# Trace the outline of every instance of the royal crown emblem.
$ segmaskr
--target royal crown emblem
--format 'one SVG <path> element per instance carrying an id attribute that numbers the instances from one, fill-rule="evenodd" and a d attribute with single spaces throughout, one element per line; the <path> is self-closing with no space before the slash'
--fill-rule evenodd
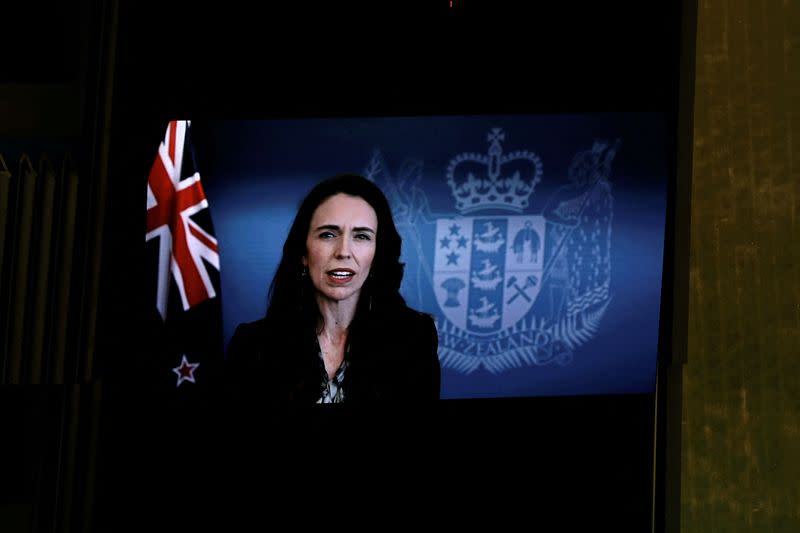
<path id="1" fill-rule="evenodd" d="M 542 164 L 540 158 L 533 152 L 520 150 L 504 154 L 501 143 L 505 140 L 505 135 L 501 128 L 492 128 L 487 137 L 489 148 L 487 154 L 469 153 L 459 154 L 450 161 L 446 172 L 447 182 L 456 200 L 456 209 L 463 214 L 486 209 L 499 209 L 520 213 L 529 206 L 529 200 L 542 176 Z"/>

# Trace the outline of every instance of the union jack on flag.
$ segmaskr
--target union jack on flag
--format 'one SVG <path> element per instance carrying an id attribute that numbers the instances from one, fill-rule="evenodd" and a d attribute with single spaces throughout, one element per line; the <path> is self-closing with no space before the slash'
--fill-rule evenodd
<path id="1" fill-rule="evenodd" d="M 220 262 L 218 242 L 214 236 L 209 213 L 209 206 L 197 168 L 190 132 L 190 121 L 169 121 L 148 177 L 146 242 L 157 240 L 157 270 L 155 284 L 155 305 L 161 324 L 152 335 L 160 339 L 162 346 L 151 349 L 168 353 L 169 367 L 178 387 L 185 382 L 195 383 L 195 370 L 205 368 L 201 363 L 213 356 L 209 347 L 216 342 L 206 342 L 210 332 L 218 330 L 221 322 L 218 292 Z"/>
<path id="2" fill-rule="evenodd" d="M 217 296 L 202 258 L 219 270 L 218 241 L 189 217 L 209 207 L 194 161 L 194 155 L 189 139 L 189 121 L 170 121 L 148 178 L 147 197 L 147 225 L 146 242 L 159 236 L 160 240 L 158 288 L 156 306 L 163 319 L 166 319 L 169 273 L 172 273 L 180 293 L 183 309 L 187 310 L 205 300 Z M 187 155 L 190 160 L 184 162 Z"/>

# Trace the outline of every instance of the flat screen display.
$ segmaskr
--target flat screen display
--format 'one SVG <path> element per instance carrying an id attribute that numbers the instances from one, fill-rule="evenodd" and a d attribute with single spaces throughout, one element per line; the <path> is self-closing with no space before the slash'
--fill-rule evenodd
<path id="1" fill-rule="evenodd" d="M 258 498 L 258 521 L 299 503 L 302 516 L 332 494 L 315 489 L 317 480 L 346 480 L 348 497 L 395 517 L 407 513 L 410 485 L 415 508 L 453 515 L 441 501 L 469 501 L 471 512 L 502 519 L 515 513 L 539 524 L 552 517 L 567 530 L 578 518 L 623 529 L 650 530 L 663 515 L 667 393 L 669 357 L 683 346 L 679 325 L 683 242 L 679 229 L 690 213 L 677 191 L 686 186 L 676 145 L 691 142 L 676 113 L 685 103 L 677 81 L 692 69 L 677 68 L 685 3 L 633 4 L 474 2 L 373 3 L 275 4 L 266 16 L 219 8 L 161 6 L 157 14 L 143 3 L 120 4 L 108 164 L 107 189 L 95 350 L 104 383 L 99 441 L 103 449 L 98 523 L 115 524 L 129 514 L 131 500 L 150 493 L 183 520 L 190 507 L 173 505 L 175 494 L 205 494 L 212 470 L 226 475 L 212 486 L 241 487 Z M 388 197 L 400 235 L 405 273 L 400 290 L 408 305 L 433 316 L 438 332 L 442 401 L 416 405 L 287 405 L 270 401 L 276 385 L 266 372 L 230 388 L 213 386 L 218 364 L 238 325 L 262 319 L 284 242 L 302 198 L 320 181 L 346 172 L 372 179 Z M 214 287 L 216 295 L 195 306 L 168 268 L 170 249 L 164 243 L 166 217 L 145 215 L 144 199 L 156 158 L 182 157 L 181 187 L 192 187 L 197 169 L 208 208 L 190 212 L 183 237 L 204 243 L 193 288 Z M 165 133 L 170 120 L 191 120 L 192 165 Z M 160 514 L 143 509 L 142 523 Z"/>
<path id="2" fill-rule="evenodd" d="M 191 125 L 197 167 L 202 178 L 219 245 L 223 333 L 226 346 L 237 325 L 265 316 L 268 288 L 280 259 L 283 243 L 303 196 L 319 181 L 340 173 L 358 173 L 377 183 L 387 196 L 403 242 L 401 260 L 406 266 L 401 292 L 409 306 L 433 315 L 438 329 L 442 399 L 454 399 L 651 393 L 655 390 L 668 180 L 667 118 L 663 113 L 612 113 L 388 116 L 246 120 L 194 120 Z"/>

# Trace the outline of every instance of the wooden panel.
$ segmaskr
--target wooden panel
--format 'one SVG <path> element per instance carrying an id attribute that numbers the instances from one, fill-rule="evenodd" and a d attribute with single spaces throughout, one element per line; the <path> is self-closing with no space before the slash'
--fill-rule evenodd
<path id="1" fill-rule="evenodd" d="M 800 228 L 798 221 L 800 186 L 800 3 L 792 1 L 700 1 L 698 11 L 691 245 L 689 340 L 688 363 L 684 369 L 681 531 L 800 531 L 800 284 Z"/>

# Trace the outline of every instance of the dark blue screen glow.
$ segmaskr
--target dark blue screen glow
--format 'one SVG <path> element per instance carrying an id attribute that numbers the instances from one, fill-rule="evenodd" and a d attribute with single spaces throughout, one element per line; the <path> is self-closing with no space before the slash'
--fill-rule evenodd
<path id="1" fill-rule="evenodd" d="M 265 314 L 268 288 L 280 257 L 283 242 L 301 198 L 320 180 L 342 172 L 360 173 L 377 182 L 388 196 L 402 240 L 406 272 L 401 292 L 411 306 L 435 315 L 439 331 L 443 398 L 465 398 L 637 393 L 654 391 L 663 265 L 668 154 L 664 115 L 645 113 L 571 115 L 398 117 L 193 122 L 197 160 L 220 247 L 224 332 L 226 344 L 238 323 L 256 320 Z"/>

